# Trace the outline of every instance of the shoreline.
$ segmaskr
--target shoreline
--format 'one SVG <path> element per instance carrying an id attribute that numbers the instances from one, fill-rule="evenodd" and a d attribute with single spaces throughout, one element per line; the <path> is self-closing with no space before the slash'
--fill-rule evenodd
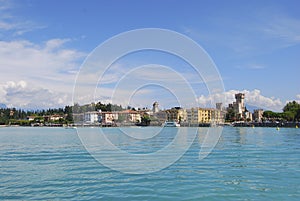
<path id="1" fill-rule="evenodd" d="M 133 125 L 121 125 L 115 126 L 117 125 L 109 126 L 105 125 L 105 126 L 91 124 L 87 124 L 81 125 L 83 124 L 62 125 L 59 125 L 55 124 L 57 125 L 45 125 L 33 126 L 13 125 L 0 125 L 0 128 L 63 128 L 67 129 L 86 128 L 112 128 L 133 127 L 162 127 L 164 126 L 154 125 L 145 126 Z M 235 122 L 237 123 L 232 123 L 218 124 L 215 126 L 220 127 L 249 127 L 256 128 L 254 127 L 271 128 L 277 127 L 284 128 L 300 128 L 300 122 L 277 123 L 275 122 L 264 123 L 252 122 Z M 192 127 L 196 127 L 201 128 L 205 127 L 206 128 L 211 127 L 215 127 L 208 124 L 190 125 L 184 124 L 177 128 L 184 127 L 182 128 Z"/>

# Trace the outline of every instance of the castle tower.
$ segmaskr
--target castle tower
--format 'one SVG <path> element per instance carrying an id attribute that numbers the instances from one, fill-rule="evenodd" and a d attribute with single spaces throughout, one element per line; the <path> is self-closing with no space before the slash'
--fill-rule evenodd
<path id="1" fill-rule="evenodd" d="M 158 104 L 159 106 L 158 102 L 155 101 L 153 104 L 153 108 L 152 109 L 153 113 L 155 113 L 159 112 Z"/>
<path id="2" fill-rule="evenodd" d="M 237 93 L 239 94 L 235 94 L 236 104 L 236 109 L 235 107 L 236 111 L 237 117 L 242 118 L 243 116 L 244 111 L 245 113 L 245 106 L 244 102 L 245 94 L 241 93 Z"/>
<path id="3" fill-rule="evenodd" d="M 239 94 L 235 94 L 236 103 L 238 103 L 236 104 L 240 103 L 242 107 L 245 107 L 244 102 L 245 94 L 241 93 L 237 93 Z"/>

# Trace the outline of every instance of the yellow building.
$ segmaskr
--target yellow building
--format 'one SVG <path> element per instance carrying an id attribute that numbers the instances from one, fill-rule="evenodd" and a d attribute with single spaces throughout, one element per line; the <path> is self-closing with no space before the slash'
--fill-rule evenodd
<path id="1" fill-rule="evenodd" d="M 220 124 L 224 123 L 224 111 L 213 108 L 198 108 L 184 109 L 177 107 L 179 108 L 174 108 L 163 111 L 166 113 L 167 119 L 169 121 L 175 121 L 186 124 L 187 125 L 208 124 L 214 123 L 216 124 Z"/>
<path id="2" fill-rule="evenodd" d="M 122 121 L 135 123 L 140 122 L 141 122 L 141 116 L 139 112 L 131 110 L 126 110 L 118 112 L 119 119 L 122 115 L 123 116 L 123 120 Z"/>
<path id="3" fill-rule="evenodd" d="M 212 117 L 212 109 L 208 108 L 198 108 L 198 122 L 201 123 L 211 123 Z"/>
<path id="4" fill-rule="evenodd" d="M 218 124 L 220 123 L 224 123 L 224 118 L 221 110 L 219 110 L 212 108 L 198 108 L 198 119 L 199 123 L 214 123 Z"/>

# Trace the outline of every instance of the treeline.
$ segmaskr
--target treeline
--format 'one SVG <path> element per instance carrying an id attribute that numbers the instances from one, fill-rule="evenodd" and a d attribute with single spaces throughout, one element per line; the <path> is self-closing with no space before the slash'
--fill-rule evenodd
<path id="1" fill-rule="evenodd" d="M 74 112 L 75 113 L 82 113 L 90 111 L 98 111 L 100 110 L 104 112 L 111 111 L 120 111 L 124 110 L 121 105 L 111 104 L 112 103 L 104 104 L 100 102 L 99 102 L 97 103 L 93 103 L 80 106 L 80 105 L 76 103 L 72 108 L 72 109 Z"/>
<path id="2" fill-rule="evenodd" d="M 281 121 L 283 120 L 288 121 L 300 121 L 300 104 L 295 101 L 293 101 L 288 103 L 287 103 L 283 109 L 283 112 L 282 112 L 264 111 L 263 116 L 264 118 L 269 119 Z"/>
<path id="3" fill-rule="evenodd" d="M 70 123 L 73 121 L 72 112 L 72 107 L 70 106 L 66 106 L 63 108 L 58 108 L 50 109 L 44 110 L 46 109 L 36 110 L 27 110 L 12 108 L 1 108 L 0 111 L 0 125 L 16 124 L 21 125 L 28 125 L 31 123 L 38 123 L 44 121 L 45 118 L 42 117 L 54 115 L 59 115 L 62 117 L 60 121 L 53 121 L 53 123 Z M 29 117 L 33 118 L 33 120 L 29 121 Z M 50 120 L 47 121 L 50 122 Z"/>
<path id="4" fill-rule="evenodd" d="M 56 124 L 70 124 L 74 123 L 73 118 L 73 112 L 78 113 L 82 113 L 90 111 L 119 111 L 124 110 L 121 105 L 111 104 L 112 103 L 105 104 L 98 102 L 99 103 L 94 103 L 83 105 L 76 104 L 73 106 L 66 106 L 63 108 L 55 108 L 36 110 L 27 110 L 12 108 L 0 108 L 0 125 L 14 125 L 29 126 L 33 124 L 58 123 Z M 55 120 L 50 120 L 52 119 L 47 117 L 49 117 L 53 115 L 58 115 L 62 117 Z"/>

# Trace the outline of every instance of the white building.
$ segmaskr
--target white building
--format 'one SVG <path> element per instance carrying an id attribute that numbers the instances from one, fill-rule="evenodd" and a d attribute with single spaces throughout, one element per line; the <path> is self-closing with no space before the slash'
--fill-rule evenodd
<path id="1" fill-rule="evenodd" d="M 102 118 L 101 113 L 101 111 L 91 111 L 89 112 L 85 112 L 84 115 L 84 121 L 85 123 L 89 123 L 93 124 L 94 123 L 98 123 L 100 122 Z"/>
<path id="2" fill-rule="evenodd" d="M 253 116 L 251 112 L 247 111 L 245 113 L 245 119 L 248 121 L 252 121 L 253 120 Z"/>
<path id="3" fill-rule="evenodd" d="M 255 111 L 254 109 L 253 118 L 256 122 L 262 122 L 263 115 L 264 111 L 263 109 L 256 109 Z"/>

